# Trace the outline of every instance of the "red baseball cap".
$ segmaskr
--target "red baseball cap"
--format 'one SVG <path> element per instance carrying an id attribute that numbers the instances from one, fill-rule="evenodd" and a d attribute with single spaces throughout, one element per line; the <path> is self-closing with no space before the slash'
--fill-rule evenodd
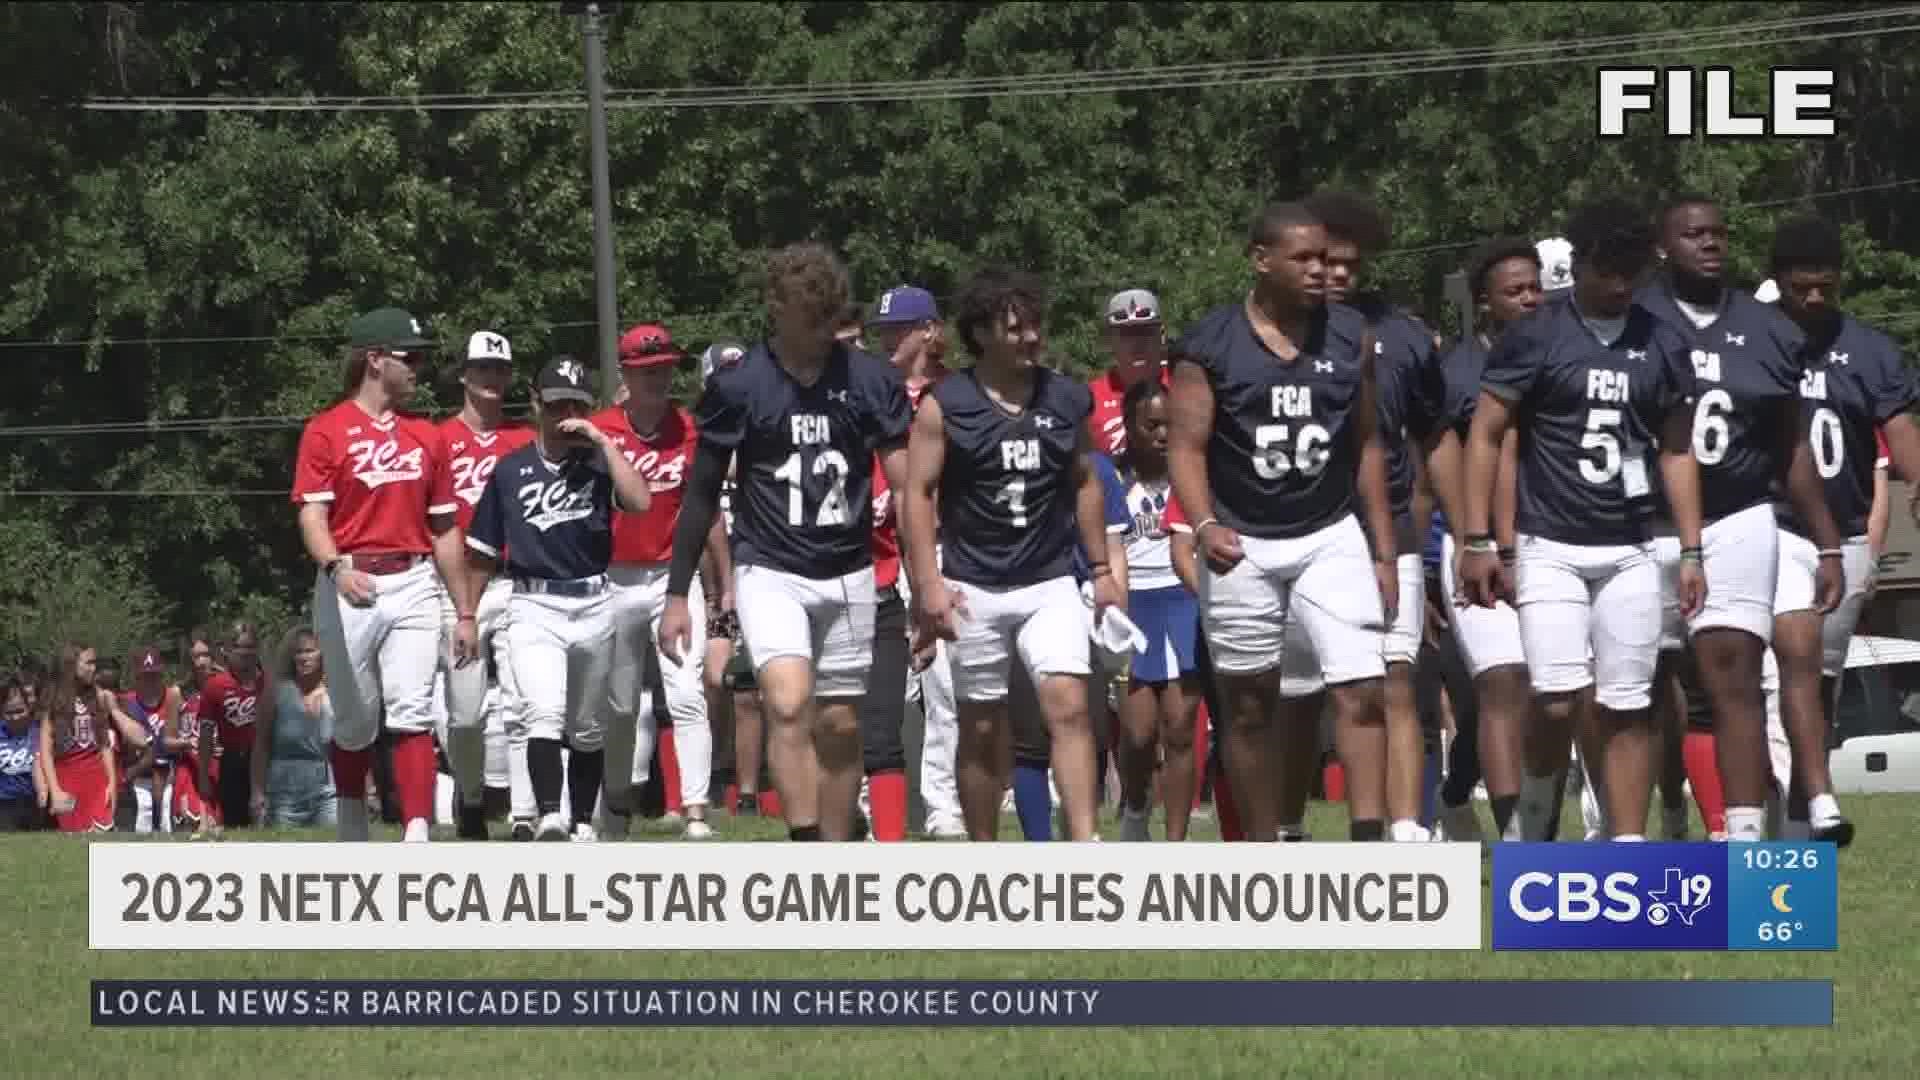
<path id="1" fill-rule="evenodd" d="M 150 646 L 140 651 L 137 663 L 137 672 L 141 674 L 159 673 L 164 671 L 165 667 L 158 651 Z"/>
<path id="2" fill-rule="evenodd" d="M 656 324 L 641 324 L 627 331 L 622 337 L 619 344 L 620 365 L 624 368 L 646 368 L 681 363 L 687 355 L 675 344 L 666 328 Z"/>

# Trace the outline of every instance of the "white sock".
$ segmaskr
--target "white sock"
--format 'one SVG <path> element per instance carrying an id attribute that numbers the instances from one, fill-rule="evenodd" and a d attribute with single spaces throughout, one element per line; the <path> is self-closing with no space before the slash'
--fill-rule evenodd
<path id="1" fill-rule="evenodd" d="M 1519 825 L 1521 839 L 1532 842 L 1545 841 L 1552 815 L 1558 809 L 1556 799 L 1558 780 L 1557 775 L 1535 776 L 1523 773 L 1519 797 L 1514 816 Z"/>
<path id="2" fill-rule="evenodd" d="M 1829 825 L 1841 819 L 1840 809 L 1836 797 L 1830 793 L 1812 796 L 1809 801 L 1809 820 L 1812 825 L 1818 826 Z"/>
<path id="3" fill-rule="evenodd" d="M 1620 834 L 1611 838 L 1613 842 L 1620 843 L 1643 843 L 1647 842 L 1645 836 L 1640 834 Z"/>
<path id="4" fill-rule="evenodd" d="M 1416 842 L 1422 839 L 1421 835 L 1424 831 L 1418 823 L 1411 819 L 1400 819 L 1392 822 L 1389 829 L 1389 837 L 1391 842 Z"/>
<path id="5" fill-rule="evenodd" d="M 1765 832 L 1766 810 L 1761 807 L 1730 807 L 1726 811 L 1726 837 L 1729 842 L 1758 842 L 1764 840 Z"/>
<path id="6" fill-rule="evenodd" d="M 1788 841 L 1801 841 L 1811 839 L 1811 827 L 1809 822 L 1789 819 L 1784 822 L 1781 831 L 1781 839 Z"/>

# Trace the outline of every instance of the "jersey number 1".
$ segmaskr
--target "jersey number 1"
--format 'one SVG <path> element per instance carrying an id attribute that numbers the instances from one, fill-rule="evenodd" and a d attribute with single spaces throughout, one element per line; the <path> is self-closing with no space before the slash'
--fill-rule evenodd
<path id="1" fill-rule="evenodd" d="M 846 494 L 847 461 L 838 450 L 828 449 L 820 452 L 813 460 L 811 471 L 814 476 L 828 475 L 830 486 L 815 515 L 813 525 L 823 528 L 843 526 L 849 523 L 850 517 Z M 803 476 L 802 454 L 795 450 L 772 475 L 786 482 L 788 489 L 788 524 L 794 528 L 806 525 L 803 501 Z"/>

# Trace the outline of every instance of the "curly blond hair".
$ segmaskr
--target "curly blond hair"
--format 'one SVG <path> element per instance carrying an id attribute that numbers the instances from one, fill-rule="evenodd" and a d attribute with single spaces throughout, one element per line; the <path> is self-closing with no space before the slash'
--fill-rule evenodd
<path id="1" fill-rule="evenodd" d="M 778 249 L 769 256 L 766 267 L 766 298 L 770 312 L 777 317 L 786 310 L 811 315 L 819 324 L 831 323 L 840 319 L 851 303 L 851 284 L 848 269 L 828 247 L 818 243 L 800 243 Z"/>

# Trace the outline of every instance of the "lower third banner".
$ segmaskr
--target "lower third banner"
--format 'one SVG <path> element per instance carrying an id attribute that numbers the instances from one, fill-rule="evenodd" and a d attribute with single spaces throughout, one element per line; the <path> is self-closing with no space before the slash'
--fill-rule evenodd
<path id="1" fill-rule="evenodd" d="M 1832 981 L 1343 981 L 1319 982 L 1241 981 L 244 981 L 96 980 L 91 983 L 91 1022 L 99 1027 L 459 1027 L 705 1027 L 728 1026 L 912 1027 L 1539 1026 L 1832 1026 Z"/>

